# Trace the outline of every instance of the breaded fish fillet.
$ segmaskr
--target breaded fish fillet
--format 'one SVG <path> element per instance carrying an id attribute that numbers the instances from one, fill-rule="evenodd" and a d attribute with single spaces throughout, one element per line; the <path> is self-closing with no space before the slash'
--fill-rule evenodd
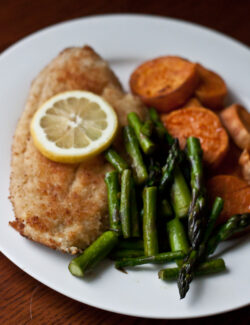
<path id="1" fill-rule="evenodd" d="M 26 106 L 17 126 L 13 141 L 12 154 L 12 166 L 10 188 L 10 199 L 13 204 L 16 220 L 9 223 L 23 235 L 33 240 L 62 251 L 74 254 L 84 248 L 97 238 L 108 225 L 107 195 L 104 180 L 104 174 L 112 168 L 104 159 L 101 154 L 90 161 L 84 163 L 72 165 L 62 164 L 51 161 L 41 155 L 34 146 L 30 134 L 30 122 L 35 112 L 43 102 L 60 92 L 72 90 L 88 90 L 104 97 L 116 110 L 121 125 L 126 124 L 126 116 L 129 111 L 136 111 L 142 118 L 145 113 L 145 109 L 140 100 L 131 95 L 124 93 L 118 80 L 105 61 L 100 58 L 90 47 L 86 46 L 82 48 L 69 48 L 60 53 L 37 77 L 32 84 Z"/>

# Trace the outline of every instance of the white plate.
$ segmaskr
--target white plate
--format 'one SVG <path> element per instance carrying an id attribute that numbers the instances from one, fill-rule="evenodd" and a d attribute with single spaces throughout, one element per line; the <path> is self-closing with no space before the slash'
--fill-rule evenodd
<path id="1" fill-rule="evenodd" d="M 100 53 L 103 58 L 107 59 L 127 90 L 129 75 L 139 63 L 147 59 L 166 54 L 175 54 L 200 62 L 216 71 L 224 77 L 232 94 L 238 100 L 250 108 L 250 52 L 246 47 L 224 36 L 206 29 L 183 22 L 169 19 L 148 16 L 128 15 L 113 15 L 85 18 L 60 24 L 32 35 L 12 46 L 0 56 L 0 133 L 1 160 L 0 177 L 1 212 L 0 225 L 0 246 L 3 253 L 24 271 L 43 283 L 61 293 L 79 301 L 103 309 L 124 314 L 156 318 L 183 318 L 205 316 L 228 311 L 246 305 L 250 302 L 250 276 L 249 241 L 239 246 L 223 255 L 229 270 L 226 274 L 197 279 L 192 283 L 190 291 L 183 301 L 179 300 L 176 284 L 165 283 L 157 279 L 157 267 L 153 266 L 141 267 L 136 270 L 131 270 L 127 275 L 115 270 L 109 262 L 105 262 L 90 276 L 85 281 L 71 276 L 67 268 L 70 257 L 32 242 L 22 237 L 8 225 L 8 221 L 14 217 L 11 205 L 8 199 L 8 192 L 10 168 L 10 152 L 12 137 L 18 119 L 23 109 L 31 81 L 43 67 L 65 47 L 89 44 Z"/>

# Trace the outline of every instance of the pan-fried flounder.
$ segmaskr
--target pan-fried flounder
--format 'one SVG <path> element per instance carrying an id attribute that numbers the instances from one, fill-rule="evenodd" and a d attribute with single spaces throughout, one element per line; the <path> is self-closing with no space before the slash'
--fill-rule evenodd
<path id="1" fill-rule="evenodd" d="M 90 161 L 74 165 L 59 164 L 49 160 L 40 154 L 34 146 L 30 134 L 30 122 L 35 112 L 43 102 L 60 92 L 79 89 L 93 92 L 104 97 L 114 108 L 117 112 L 120 124 L 124 125 L 127 121 L 126 117 L 128 112 L 135 111 L 142 117 L 145 113 L 145 109 L 140 100 L 131 95 L 124 93 L 118 80 L 105 61 L 100 58 L 90 47 L 86 46 L 82 48 L 69 48 L 60 53 L 37 77 L 32 84 L 30 92 L 25 109 L 19 121 L 14 137 L 12 151 L 12 165 L 10 189 L 10 199 L 13 204 L 16 220 L 9 223 L 23 235 L 31 239 L 56 249 L 74 254 L 87 246 L 101 234 L 108 224 L 107 194 L 104 179 L 105 173 L 112 168 L 104 159 L 101 154 Z"/>

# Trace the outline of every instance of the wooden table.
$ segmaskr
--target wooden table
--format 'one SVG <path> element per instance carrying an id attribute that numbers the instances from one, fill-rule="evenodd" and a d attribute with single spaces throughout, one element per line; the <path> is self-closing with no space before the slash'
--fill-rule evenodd
<path id="1" fill-rule="evenodd" d="M 88 1 L 64 0 L 57 1 L 49 0 L 38 1 L 30 0 L 0 0 L 0 52 L 18 40 L 29 34 L 46 26 L 62 21 L 83 16 L 97 14 L 129 12 L 130 13 L 148 13 L 182 19 L 204 25 L 229 35 L 250 46 L 250 1 L 244 0 L 231 1 L 223 0 L 209 0 L 205 1 L 193 0 L 164 0 L 160 1 L 140 0 L 119 0 L 115 1 L 95 0 Z M 248 307 L 229 313 L 203 319 L 175 321 L 151 320 L 125 316 L 104 311 L 76 302 L 48 288 L 32 278 L 9 261 L 4 255 L 0 254 L 0 324 L 66 324 L 111 324 L 190 324 L 194 325 L 202 323 L 204 325 L 213 323 L 246 325 L 250 323 L 250 308 Z"/>

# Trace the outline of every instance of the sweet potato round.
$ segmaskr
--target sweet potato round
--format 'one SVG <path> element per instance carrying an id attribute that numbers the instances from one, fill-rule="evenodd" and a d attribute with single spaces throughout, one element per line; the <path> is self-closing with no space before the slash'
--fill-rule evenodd
<path id="1" fill-rule="evenodd" d="M 173 56 L 164 56 L 146 62 L 139 66 L 132 74 L 130 78 L 130 86 L 133 93 L 139 96 L 146 105 L 153 106 L 158 110 L 163 112 L 167 112 L 184 104 L 187 100 L 194 92 L 199 80 L 196 65 L 182 58 Z"/>
<path id="2" fill-rule="evenodd" d="M 194 97 L 192 97 L 182 106 L 178 108 L 196 107 L 202 107 L 202 105 L 200 101 L 199 102 L 198 98 Z"/>
<path id="3" fill-rule="evenodd" d="M 203 67 L 202 65 L 198 64 L 197 66 L 197 70 L 199 75 L 200 81 L 199 85 L 195 92 L 195 94 L 204 106 L 213 109 L 219 109 L 223 107 L 224 100 L 227 93 L 227 89 L 226 85 L 224 81 L 218 74 Z"/>
<path id="4" fill-rule="evenodd" d="M 207 186 L 209 197 L 212 203 L 216 196 L 221 196 L 224 200 L 224 207 L 218 222 L 224 222 L 234 214 L 250 212 L 250 187 L 246 182 L 235 176 L 229 175 L 219 175 L 211 178 L 208 182 Z"/>
<path id="5" fill-rule="evenodd" d="M 244 149 L 239 158 L 239 164 L 241 167 L 241 171 L 244 179 L 250 184 L 250 150 Z"/>
<path id="6" fill-rule="evenodd" d="M 217 115 L 208 109 L 201 107 L 187 107 L 189 108 L 180 109 L 167 114 L 163 114 L 161 117 L 165 126 L 171 135 L 178 138 L 180 143 L 181 148 L 184 148 L 186 144 L 186 139 L 191 136 L 194 136 L 200 139 L 201 144 L 203 151 L 203 155 L 204 161 L 208 163 L 210 166 L 215 167 L 222 161 L 228 149 L 229 143 L 228 136 Z"/>
<path id="7" fill-rule="evenodd" d="M 240 177 L 242 177 L 241 165 L 240 167 L 239 162 L 239 158 L 241 154 L 241 153 L 240 149 L 236 146 L 230 138 L 229 139 L 229 149 L 223 160 L 223 164 L 222 162 L 217 168 L 210 170 L 209 169 L 210 175 L 211 177 L 217 175 L 222 175 L 220 174 L 228 175 L 232 175 Z"/>
<path id="8" fill-rule="evenodd" d="M 221 119 L 223 124 L 228 131 L 235 143 L 238 147 L 244 150 L 246 147 L 249 151 L 250 149 L 250 114 L 243 106 L 236 104 L 234 104 L 223 110 L 220 114 Z"/>

